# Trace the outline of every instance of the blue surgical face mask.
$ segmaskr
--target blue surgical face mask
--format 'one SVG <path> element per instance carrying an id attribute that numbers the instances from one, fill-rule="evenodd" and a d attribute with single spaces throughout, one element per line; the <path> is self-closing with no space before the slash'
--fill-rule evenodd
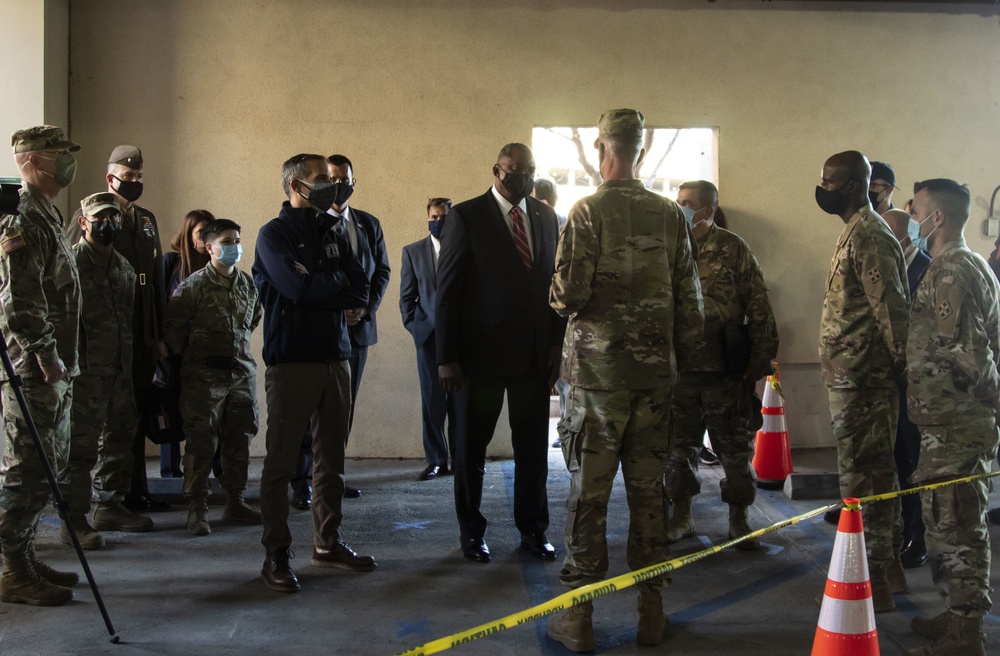
<path id="1" fill-rule="evenodd" d="M 222 265 L 229 267 L 233 266 L 240 261 L 242 254 L 242 247 L 238 244 L 222 244 L 214 247 L 218 250 L 217 257 Z"/>
<path id="2" fill-rule="evenodd" d="M 936 226 L 927 236 L 920 236 L 919 231 L 921 226 L 930 219 L 937 210 L 937 209 L 930 212 L 924 220 L 918 223 L 914 220 L 911 219 L 910 224 L 908 227 L 908 232 L 911 236 L 911 242 L 918 248 L 925 251 L 929 250 L 927 242 L 929 238 L 937 229 Z M 916 224 L 916 236 L 913 235 L 913 225 Z"/>
<path id="3" fill-rule="evenodd" d="M 693 219 L 697 211 L 692 208 L 684 206 L 678 206 L 683 214 L 686 221 L 691 228 L 695 227 Z"/>

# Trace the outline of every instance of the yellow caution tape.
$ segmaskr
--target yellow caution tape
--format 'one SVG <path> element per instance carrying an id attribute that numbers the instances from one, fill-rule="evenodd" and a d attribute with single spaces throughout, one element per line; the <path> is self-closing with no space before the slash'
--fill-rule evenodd
<path id="1" fill-rule="evenodd" d="M 398 654 L 395 656 L 422 656 L 437 653 L 538 619 L 569 607 L 578 605 L 666 574 L 720 552 L 739 543 L 760 537 L 825 513 L 844 504 L 838 501 L 754 531 L 741 537 L 728 540 L 707 549 L 572 590 L 543 603 L 504 617 L 446 637 L 441 638 Z M 929 484 L 905 490 L 859 498 L 861 505 L 960 483 L 1000 476 L 1000 471 L 991 473 L 980 474 Z"/>
<path id="2" fill-rule="evenodd" d="M 777 361 L 772 361 L 773 374 L 767 377 L 767 380 L 778 395 L 785 401 L 785 398 L 780 383 L 780 376 L 779 367 Z"/>

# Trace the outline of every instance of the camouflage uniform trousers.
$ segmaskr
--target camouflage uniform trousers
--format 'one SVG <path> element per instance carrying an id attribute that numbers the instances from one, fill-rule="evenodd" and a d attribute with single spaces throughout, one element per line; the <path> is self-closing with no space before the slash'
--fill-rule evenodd
<path id="1" fill-rule="evenodd" d="M 932 577 L 947 607 L 952 612 L 966 617 L 982 617 L 991 610 L 990 586 L 990 540 L 984 516 L 987 506 L 988 480 L 979 480 L 969 483 L 956 484 L 920 493 L 923 519 L 926 527 L 925 538 L 930 557 Z M 922 442 L 939 441 L 943 444 L 979 435 L 995 449 L 997 430 L 993 417 L 983 420 L 945 426 L 920 426 Z M 982 455 L 972 471 L 963 471 L 961 475 L 981 474 L 991 471 L 992 449 Z M 931 480 L 920 480 L 925 484 Z"/>
<path id="2" fill-rule="evenodd" d="M 236 493 L 245 491 L 247 486 L 249 459 L 249 444 L 258 431 L 258 411 L 253 377 L 240 372 L 206 368 L 184 367 L 182 371 L 180 405 L 186 444 L 183 458 L 184 476 L 183 494 L 188 498 L 205 498 L 208 493 L 208 483 L 212 460 L 219 446 L 222 469 L 220 483 L 227 492 Z"/>
<path id="3" fill-rule="evenodd" d="M 670 389 L 604 391 L 586 389 L 570 385 L 567 397 L 566 413 L 558 427 L 564 457 L 571 478 L 565 539 L 566 557 L 559 577 L 565 585 L 573 588 L 603 580 L 609 567 L 606 530 L 608 503 L 619 464 L 622 469 L 630 513 L 627 564 L 633 570 L 662 562 L 670 558 L 665 526 L 666 504 L 662 484 L 662 474 L 670 454 L 668 424 Z M 668 575 L 639 584 L 654 591 L 670 581 Z"/>
<path id="4" fill-rule="evenodd" d="M 72 515 L 85 515 L 90 512 L 93 493 L 93 480 L 92 473 L 101 453 L 113 460 L 127 459 L 131 465 L 133 459 L 130 436 L 134 435 L 138 421 L 134 403 L 131 377 L 124 374 L 84 374 L 75 379 L 71 426 L 70 456 L 66 471 L 66 497 Z M 114 436 L 128 437 L 115 443 Z"/>
<path id="5" fill-rule="evenodd" d="M 33 541 L 37 524 L 52 494 L 40 457 L 35 447 L 25 418 L 10 383 L 5 381 L 2 385 L 2 409 L 5 428 L 5 448 L 0 470 L 0 546 L 5 553 L 20 553 Z M 27 405 L 38 432 L 44 451 L 58 478 L 66 468 L 70 449 L 70 418 L 74 384 L 69 380 L 62 380 L 50 385 L 38 377 L 25 377 L 23 391 Z"/>
<path id="6" fill-rule="evenodd" d="M 894 445 L 898 419 L 899 391 L 894 387 L 887 389 L 828 389 L 834 437 L 837 443 L 840 490 L 843 497 L 860 497 L 900 490 L 894 456 Z M 866 547 L 870 569 L 875 570 L 886 570 L 896 556 L 895 545 L 899 544 L 902 529 L 901 500 L 897 497 L 891 500 L 865 504 L 862 508 Z"/>
<path id="7" fill-rule="evenodd" d="M 706 429 L 726 475 L 720 482 L 722 502 L 747 507 L 754 503 L 756 495 L 756 474 L 751 465 L 754 443 L 754 433 L 749 431 L 747 416 L 750 392 L 741 381 L 731 381 L 722 373 L 691 373 L 682 375 L 675 390 L 671 414 L 671 432 L 673 448 L 666 476 L 666 491 L 671 499 L 693 497 L 701 492 L 701 479 L 698 469 L 698 460 Z"/>

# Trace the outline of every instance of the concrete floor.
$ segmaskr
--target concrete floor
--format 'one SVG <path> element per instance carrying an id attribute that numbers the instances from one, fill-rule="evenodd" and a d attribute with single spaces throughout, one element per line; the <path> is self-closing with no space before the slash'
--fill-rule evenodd
<path id="1" fill-rule="evenodd" d="M 348 479 L 365 492 L 359 500 L 345 500 L 345 538 L 354 549 L 377 556 L 378 570 L 364 575 L 310 567 L 310 514 L 293 510 L 290 519 L 297 555 L 293 563 L 303 587 L 300 594 L 285 595 L 267 590 L 258 577 L 263 557 L 259 528 L 212 522 L 212 535 L 197 539 L 186 533 L 184 510 L 155 514 L 156 532 L 149 534 L 108 533 L 108 548 L 87 554 L 122 644 L 111 646 L 90 589 L 81 582 L 70 605 L 54 609 L 0 604 L 0 655 L 69 654 L 286 654 L 317 653 L 391 655 L 540 603 L 565 591 L 558 582 L 559 561 L 547 565 L 517 551 L 518 537 L 511 518 L 512 462 L 488 463 L 483 509 L 491 524 L 486 537 L 495 559 L 485 566 L 462 559 L 452 503 L 452 477 L 422 483 L 414 480 L 422 462 L 370 460 L 348 462 Z M 823 590 L 836 528 L 814 519 L 766 536 L 761 552 L 726 551 L 679 570 L 664 596 L 671 623 L 669 638 L 661 648 L 638 648 L 635 644 L 635 593 L 628 589 L 596 601 L 595 624 L 599 654 L 804 654 L 810 650 L 819 610 L 814 600 Z M 908 631 L 912 616 L 943 610 L 926 568 L 907 571 L 913 593 L 897 597 L 898 612 L 877 616 L 881 654 L 897 654 L 925 642 Z M 543 619 L 449 650 L 455 654 L 569 654 L 563 647 L 546 639 Z M 674 555 L 688 554 L 726 538 L 726 511 L 717 498 L 720 467 L 702 467 L 705 491 L 694 503 L 700 537 L 675 545 Z M 750 521 L 758 528 L 823 505 L 815 501 L 790 501 L 782 492 L 760 490 Z M 550 451 L 550 538 L 561 552 L 568 478 L 558 450 Z M 608 522 L 612 575 L 623 573 L 628 511 L 618 477 Z M 41 525 L 37 551 L 48 563 L 78 569 L 72 548 L 58 543 L 59 518 L 48 515 Z M 991 650 L 1000 645 L 1000 617 L 990 615 L 986 624 Z M 999 527 L 990 527 L 994 546 L 1000 541 Z M 991 584 L 1000 590 L 1000 576 L 994 571 Z M 209 518 L 221 516 L 221 508 L 213 505 Z M 253 462 L 252 475 L 259 476 L 260 461 Z M 1000 495 L 993 493 L 992 506 L 1000 505 Z M 256 497 L 256 480 L 251 483 L 250 497 Z"/>

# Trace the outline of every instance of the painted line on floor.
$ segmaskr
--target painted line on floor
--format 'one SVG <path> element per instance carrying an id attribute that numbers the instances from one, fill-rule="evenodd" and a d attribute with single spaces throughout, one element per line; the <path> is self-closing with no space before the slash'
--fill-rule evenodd
<path id="1" fill-rule="evenodd" d="M 541 618 L 558 611 L 585 603 L 671 572 L 720 552 L 739 543 L 768 534 L 813 518 L 844 505 L 839 501 L 781 521 L 738 538 L 727 540 L 711 548 L 578 588 L 557 596 L 547 601 L 504 617 L 443 638 L 438 639 L 398 654 L 396 656 L 423 656 L 447 650 Z M 858 500 L 861 505 L 952 485 L 1000 476 L 1000 471 L 926 484 L 906 490 L 862 497 Z"/>

